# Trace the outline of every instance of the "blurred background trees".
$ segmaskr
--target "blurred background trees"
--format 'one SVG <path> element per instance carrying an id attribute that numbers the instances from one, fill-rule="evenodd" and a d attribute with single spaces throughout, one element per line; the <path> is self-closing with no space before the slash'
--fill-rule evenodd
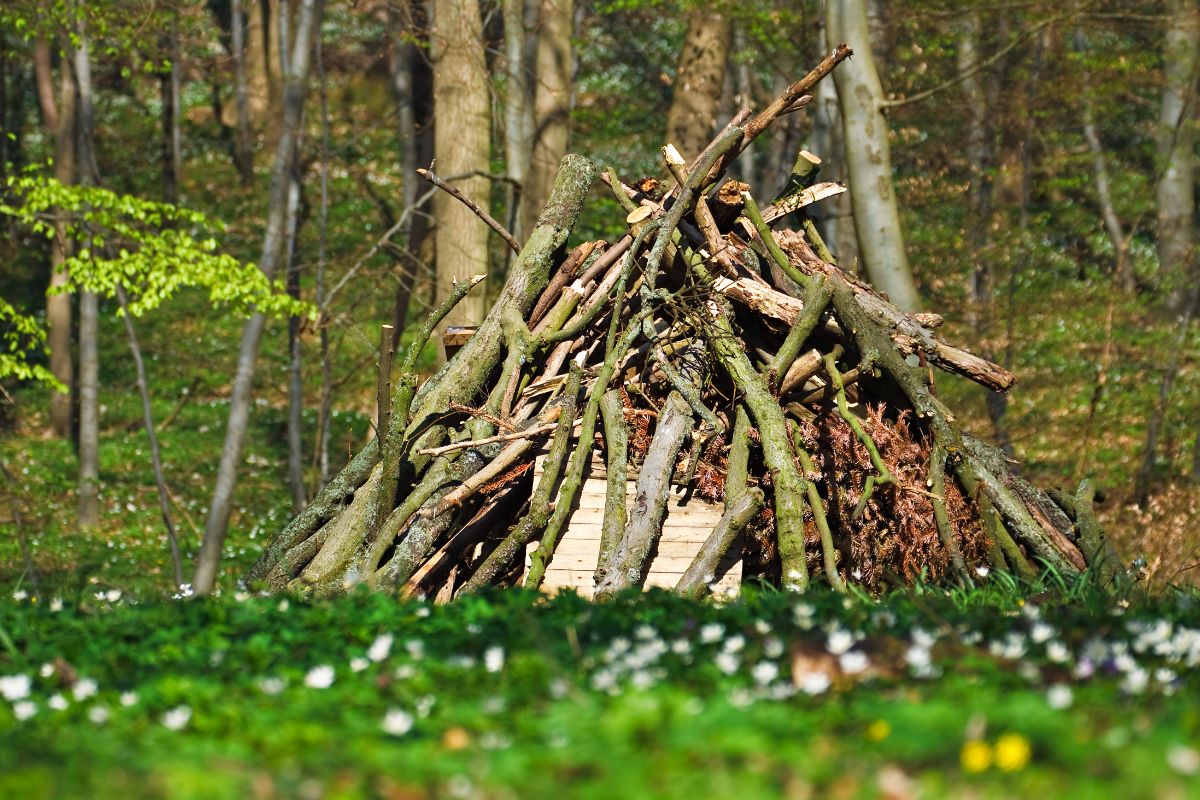
<path id="1" fill-rule="evenodd" d="M 972 426 L 1022 457 L 1040 477 L 1071 481 L 1092 473 L 1107 490 L 1107 515 L 1137 548 L 1149 513 L 1180 520 L 1195 512 L 1183 487 L 1200 473 L 1195 173 L 1200 14 L 1194 0 L 985 3 L 978 0 L 769 0 L 713 5 L 680 0 L 366 0 L 212 0 L 208 2 L 13 0 L 0 12 L 0 168 L 7 179 L 29 170 L 142 198 L 166 200 L 226 223 L 223 250 L 291 282 L 293 294 L 319 307 L 318 321 L 253 319 L 243 329 L 186 292 L 142 325 L 158 419 L 171 419 L 164 461 L 181 509 L 209 522 L 182 533 L 185 551 L 209 545 L 200 587 L 212 584 L 219 556 L 243 558 L 257 520 L 290 513 L 370 434 L 378 324 L 413 325 L 456 278 L 486 272 L 495 293 L 510 259 L 507 245 L 452 199 L 415 178 L 414 169 L 430 166 L 520 236 L 535 218 L 563 151 L 582 152 L 629 178 L 661 174 L 657 147 L 669 140 L 688 158 L 742 105 L 759 108 L 842 39 L 859 53 L 810 103 L 757 142 L 736 175 L 767 200 L 784 188 L 800 148 L 821 157 L 821 179 L 847 182 L 854 191 L 817 209 L 818 224 L 843 268 L 871 279 L 898 302 L 942 312 L 955 337 L 1015 370 L 1023 381 L 1008 399 L 949 382 L 938 389 L 973 411 Z M 8 216 L 0 218 L 0 295 L 18 311 L 39 316 L 48 331 L 48 356 L 33 353 L 70 391 L 6 383 L 4 459 L 23 453 L 83 467 L 75 496 L 64 502 L 61 479 L 44 478 L 12 491 L 50 492 L 38 513 L 48 531 L 90 522 L 114 536 L 151 502 L 149 468 L 123 436 L 143 415 L 128 399 L 137 377 L 120 355 L 124 334 L 106 299 L 45 293 L 65 281 L 61 266 L 79 244 L 62 225 L 54 236 L 35 235 Z M 483 292 L 454 324 L 477 322 L 488 299 Z M 597 214 L 580 235 L 613 236 Z"/>

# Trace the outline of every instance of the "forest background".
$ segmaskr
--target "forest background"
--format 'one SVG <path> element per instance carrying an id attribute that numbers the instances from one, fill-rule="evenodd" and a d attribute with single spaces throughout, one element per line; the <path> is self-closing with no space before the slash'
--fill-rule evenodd
<path id="1" fill-rule="evenodd" d="M 414 171 L 427 166 L 490 209 L 520 240 L 546 196 L 563 152 L 581 152 L 628 179 L 662 174 L 658 146 L 669 141 L 690 158 L 742 104 L 759 109 L 843 39 L 877 70 L 881 87 L 865 118 L 826 80 L 810 104 L 762 136 L 734 170 L 764 198 L 784 189 L 800 149 L 820 156 L 822 179 L 849 182 L 853 191 L 817 206 L 818 226 L 843 268 L 869 277 L 903 304 L 944 314 L 949 337 L 1017 372 L 1021 382 L 1006 398 L 948 378 L 938 386 L 970 430 L 1006 448 L 1038 483 L 1072 485 L 1089 476 L 1104 490 L 1100 512 L 1124 559 L 1140 558 L 1155 583 L 1192 583 L 1200 538 L 1196 482 L 1200 477 L 1195 174 L 1200 11 L 1194 2 L 922 3 L 903 0 L 697 4 L 640 0 L 404 3 L 253 0 L 218 2 L 75 2 L 11 2 L 0 13 L 0 262 L 5 380 L 0 445 L 5 474 L 0 576 L 15 587 L 37 572 L 47 584 L 93 583 L 125 591 L 206 589 L 243 571 L 269 537 L 371 436 L 380 324 L 393 324 L 403 344 L 455 278 L 490 275 L 451 324 L 476 322 L 504 280 L 509 245 Z M 891 150 L 891 168 L 870 178 L 900 215 L 874 235 L 854 189 L 855 142 L 881 131 Z M 598 187 L 575 237 L 612 239 L 616 205 Z M 423 356 L 428 371 L 440 358 L 435 344 Z"/>

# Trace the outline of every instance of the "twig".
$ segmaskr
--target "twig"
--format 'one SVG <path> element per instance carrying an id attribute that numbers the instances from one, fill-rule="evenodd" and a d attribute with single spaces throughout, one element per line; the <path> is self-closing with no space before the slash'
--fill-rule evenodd
<path id="1" fill-rule="evenodd" d="M 464 195 L 456 188 L 443 180 L 427 169 L 416 169 L 418 175 L 449 194 L 462 203 L 504 239 L 512 249 L 514 253 L 520 255 L 521 245 L 504 226 L 476 203 Z"/>

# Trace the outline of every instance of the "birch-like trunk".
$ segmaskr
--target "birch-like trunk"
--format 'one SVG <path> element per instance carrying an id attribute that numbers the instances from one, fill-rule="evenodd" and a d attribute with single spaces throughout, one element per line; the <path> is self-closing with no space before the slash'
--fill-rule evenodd
<path id="1" fill-rule="evenodd" d="M 486 206 L 490 190 L 490 180 L 475 173 L 489 173 L 490 151 L 490 97 L 480 10 L 476 0 L 434 0 L 430 43 L 434 79 L 435 155 L 439 173 L 449 179 L 459 177 L 453 182 L 462 193 Z M 488 274 L 488 228 L 468 208 L 443 191 L 434 197 L 433 211 L 436 222 L 436 295 L 438 302 L 450 295 L 456 282 L 469 281 L 473 275 Z M 442 323 L 443 327 L 481 324 L 484 317 L 486 292 L 479 288 L 460 303 Z"/>
<path id="2" fill-rule="evenodd" d="M 1164 45 L 1164 79 L 1158 123 L 1158 158 L 1160 175 L 1156 188 L 1158 236 L 1159 280 L 1166 292 L 1169 309 L 1178 313 L 1184 306 L 1195 241 L 1196 137 L 1195 133 L 1197 72 L 1200 65 L 1200 7 L 1195 0 L 1169 0 L 1168 5 L 1168 24 Z"/>
<path id="3" fill-rule="evenodd" d="M 251 117 L 247 70 L 246 22 L 241 0 L 231 0 L 231 45 L 233 53 L 235 85 L 235 161 L 243 186 L 249 186 L 253 179 L 253 148 L 251 136 Z"/>
<path id="4" fill-rule="evenodd" d="M 215 584 L 233 501 L 233 495 L 249 420 L 251 393 L 265 317 L 257 312 L 244 325 L 230 401 L 230 411 L 222 453 L 193 582 L 193 589 L 198 596 L 210 593 Z M 300 134 L 308 80 L 312 37 L 319 27 L 323 5 L 322 0 L 302 0 L 297 16 L 297 24 L 284 92 L 282 129 L 277 143 L 271 177 L 267 223 L 259 266 L 269 279 L 274 277 L 283 259 L 288 217 L 288 194 L 296 153 L 296 142 Z"/>
<path id="5" fill-rule="evenodd" d="M 898 207 L 893 187 L 888 124 L 880 109 L 883 94 L 872 53 L 864 0 L 829 0 L 826 11 L 827 34 L 831 42 L 846 42 L 854 51 L 854 55 L 833 72 L 842 112 L 850 190 L 857 236 L 867 275 L 877 290 L 886 293 L 894 304 L 907 311 L 919 310 L 920 300 L 905 251 Z"/>
<path id="6" fill-rule="evenodd" d="M 510 232 L 521 241 L 524 237 L 524 219 L 519 211 L 528 174 L 532 147 L 533 124 L 527 65 L 524 58 L 526 45 L 525 6 L 524 0 L 502 0 L 506 91 L 504 101 L 504 132 L 506 173 L 511 182 L 508 188 Z"/>
<path id="7" fill-rule="evenodd" d="M 79 311 L 79 431 L 78 523 L 81 528 L 95 527 L 99 522 L 99 379 L 98 328 L 99 302 L 95 292 L 80 292 Z M 76 37 L 73 52 L 73 59 L 77 98 L 76 143 L 80 185 L 94 185 L 98 178 L 94 147 L 94 108 L 88 34 L 84 25 L 84 2 L 79 2 Z"/>
<path id="8" fill-rule="evenodd" d="M 573 59 L 571 41 L 574 24 L 574 0 L 540 0 L 538 11 L 538 31 L 534 78 L 532 129 L 528 170 L 522 192 L 521 230 L 531 230 L 553 187 L 559 163 L 567 151 L 571 102 Z"/>

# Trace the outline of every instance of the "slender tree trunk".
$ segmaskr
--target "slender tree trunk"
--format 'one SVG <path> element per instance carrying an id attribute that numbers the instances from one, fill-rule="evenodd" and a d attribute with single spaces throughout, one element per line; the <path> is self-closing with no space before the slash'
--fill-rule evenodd
<path id="1" fill-rule="evenodd" d="M 554 184 L 558 166 L 568 147 L 573 63 L 571 41 L 574 23 L 574 0 L 540 0 L 539 4 L 532 136 L 528 174 L 523 186 L 521 230 L 531 230 Z"/>
<path id="2" fill-rule="evenodd" d="M 236 115 L 234 148 L 236 164 L 243 186 L 249 186 L 253 179 L 253 153 L 251 135 L 251 116 L 249 92 L 247 75 L 246 22 L 241 0 L 231 0 L 231 45 L 233 53 L 235 80 L 235 105 Z M 253 4 L 257 0 L 249 0 Z"/>
<path id="3" fill-rule="evenodd" d="M 98 326 L 99 304 L 95 292 L 81 292 L 79 318 L 79 447 L 78 523 L 81 528 L 95 527 L 99 522 L 99 381 Z M 77 94 L 76 147 L 80 184 L 93 185 L 99 180 L 94 149 L 94 112 L 88 35 L 84 25 L 84 2 L 78 4 L 76 40 L 73 51 L 74 73 Z"/>
<path id="4" fill-rule="evenodd" d="M 810 149 L 823 160 L 822 175 L 829 180 L 845 181 L 847 174 L 842 119 L 834 80 L 826 79 L 818 83 L 814 100 L 812 137 L 813 145 Z M 853 211 L 849 193 L 843 193 L 811 207 L 819 233 L 835 255 L 839 266 L 852 274 L 857 274 L 859 257 L 857 240 L 854 230 Z M 818 21 L 818 53 L 821 58 L 833 49 L 827 34 L 828 28 L 823 14 Z"/>
<path id="5" fill-rule="evenodd" d="M 466 196 L 486 204 L 490 188 L 487 178 L 473 175 L 478 172 L 488 173 L 490 156 L 489 89 L 479 5 L 475 0 L 433 0 L 433 16 L 430 40 L 434 79 L 435 153 L 439 172 L 448 177 L 471 175 L 454 182 L 458 189 Z M 475 275 L 488 273 L 488 228 L 468 209 L 444 191 L 434 197 L 433 209 L 436 220 L 436 297 L 438 302 L 449 296 L 456 282 L 468 281 Z M 483 321 L 486 292 L 481 288 L 473 292 L 448 315 L 439 330 L 456 325 L 477 325 Z"/>
<path id="6" fill-rule="evenodd" d="M 143 412 L 143 422 L 149 442 L 151 461 L 159 502 L 171 556 L 175 589 L 180 588 L 184 582 L 182 563 L 176 534 L 170 510 L 170 497 L 166 482 L 161 458 L 159 442 L 154 422 L 148 384 L 143 357 L 132 318 L 128 309 L 126 293 L 123 288 L 118 287 L 117 292 L 131 355 L 135 365 L 137 384 Z"/>
<path id="7" fill-rule="evenodd" d="M 525 222 L 518 210 L 522 203 L 522 192 L 529 174 L 533 129 L 527 66 L 524 58 L 526 42 L 525 7 L 523 0 L 503 0 L 502 6 L 505 46 L 505 72 L 506 82 L 505 105 L 505 158 L 507 175 L 511 182 L 508 187 L 509 230 L 519 240 L 524 240 Z"/>
<path id="8" fill-rule="evenodd" d="M 419 278 L 416 258 L 420 258 L 431 228 L 424 204 L 419 204 L 420 190 L 416 175 L 417 168 L 428 164 L 433 157 L 432 74 L 423 49 L 412 40 L 425 29 L 425 19 L 420 8 L 411 8 L 412 13 L 406 19 L 392 8 L 392 46 L 390 52 L 390 68 L 393 93 L 397 108 L 398 142 L 403 180 L 402 188 L 404 208 L 411 210 L 406 239 L 406 248 L 411 256 L 401 259 L 397 285 L 393 301 L 392 326 L 401 334 L 405 328 L 411 295 Z"/>
<path id="9" fill-rule="evenodd" d="M 833 72 L 841 105 L 850 189 L 857 235 L 867 274 L 876 288 L 888 295 L 894 304 L 908 311 L 919 310 L 920 300 L 905 252 L 898 208 L 893 188 L 888 125 L 879 108 L 883 95 L 872 54 L 864 0 L 829 0 L 826 15 L 829 40 L 849 44 L 856 54 Z"/>
<path id="10" fill-rule="evenodd" d="M 70 185 L 75 181 L 76 89 L 68 62 L 64 59 L 60 66 L 60 102 L 55 104 L 50 45 L 45 39 L 39 39 L 35 46 L 34 63 L 39 102 L 46 129 L 55 139 L 54 176 L 62 185 Z M 47 321 L 51 371 L 68 390 L 64 393 L 52 393 L 50 404 L 50 424 L 53 434 L 63 439 L 71 435 L 72 421 L 72 399 L 75 383 L 71 345 L 72 303 L 70 295 L 49 293 L 47 297 Z M 68 246 L 63 225 L 58 223 L 56 236 L 50 251 L 50 286 L 52 290 L 65 284 L 68 277 L 62 268 Z"/>
<path id="11" fill-rule="evenodd" d="M 197 561 L 193 587 L 197 595 L 209 594 L 214 588 L 231 511 L 237 474 L 248 425 L 252 386 L 265 317 L 255 313 L 244 326 L 230 401 L 230 414 L 213 496 L 206 523 L 203 543 Z M 289 187 L 296 154 L 296 141 L 300 134 L 308 79 L 312 38 L 320 23 L 323 0 L 301 0 L 296 34 L 284 93 L 282 130 L 277 143 L 271 178 L 267 225 L 259 266 L 269 278 L 273 278 L 281 262 L 286 234 Z"/>
<path id="12" fill-rule="evenodd" d="M 307 503 L 307 496 L 303 470 L 302 434 L 303 420 L 303 379 L 300 331 L 301 318 L 293 315 L 288 320 L 289 365 L 287 430 L 289 482 L 295 514 L 301 512 Z M 298 301 L 300 297 L 300 267 L 297 244 L 300 227 L 301 183 L 298 165 L 294 165 L 288 200 L 288 240 L 285 248 L 287 255 L 287 293 Z"/>
<path id="13" fill-rule="evenodd" d="M 1164 81 L 1159 113 L 1158 156 L 1160 175 L 1156 189 L 1158 233 L 1159 282 L 1166 291 L 1169 308 L 1177 313 L 1185 304 L 1188 277 L 1187 270 L 1195 243 L 1195 161 L 1195 133 L 1197 72 L 1200 67 L 1200 7 L 1195 0 L 1170 0 L 1167 4 L 1168 22 L 1164 45 Z"/>
<path id="14" fill-rule="evenodd" d="M 245 39 L 244 61 L 249 105 L 249 114 L 256 128 L 261 129 L 270 106 L 270 86 L 268 58 L 268 31 L 269 17 L 266 10 L 267 0 L 242 0 L 247 4 L 248 20 L 244 31 Z"/>
<path id="15" fill-rule="evenodd" d="M 1090 152 L 1097 196 L 1105 229 L 1115 253 L 1113 273 L 1118 285 L 1126 291 L 1133 291 L 1135 287 L 1134 275 L 1128 249 L 1125 231 L 1116 210 L 1111 191 L 1105 153 L 1096 124 L 1093 103 L 1086 93 L 1083 100 L 1082 130 Z"/>
<path id="16" fill-rule="evenodd" d="M 323 312 L 326 300 L 325 277 L 328 225 L 329 132 L 330 128 L 327 79 L 323 64 L 322 36 L 318 35 L 315 42 L 315 58 L 318 77 L 321 121 L 320 168 L 320 202 L 318 222 L 318 249 L 315 276 L 315 300 L 319 313 L 319 353 L 321 373 L 321 384 L 314 458 L 318 476 L 316 494 L 324 488 L 329 478 L 329 423 L 332 406 L 332 379 L 328 324 Z M 403 182 L 406 189 L 413 181 L 407 176 Z"/>
<path id="17" fill-rule="evenodd" d="M 989 101 L 990 92 L 986 91 L 978 74 L 974 74 L 961 82 L 968 115 L 966 148 L 970 185 L 970 211 L 967 235 L 972 264 L 968 282 L 968 296 L 970 312 L 981 338 L 986 335 L 991 322 L 992 280 L 990 260 L 985 254 L 990 246 L 993 202 L 994 131 L 991 122 L 993 112 Z M 958 39 L 958 71 L 963 74 L 977 68 L 980 58 L 981 21 L 977 12 L 967 16 Z"/>
<path id="18" fill-rule="evenodd" d="M 162 157 L 163 197 L 165 202 L 175 204 L 178 200 L 178 185 L 181 166 L 179 149 L 181 142 L 179 123 L 180 78 L 179 73 L 178 21 L 176 16 L 172 22 L 171 30 L 164 38 L 170 61 L 170 68 L 161 72 L 159 76 L 160 88 L 162 139 Z"/>
<path id="19" fill-rule="evenodd" d="M 755 89 L 755 79 L 752 72 L 750 60 L 744 57 L 732 62 L 729 70 L 733 83 L 736 88 L 730 116 L 742 107 L 754 108 L 758 106 Z M 759 164 L 759 149 L 752 143 L 743 150 L 736 164 L 740 179 L 752 187 L 759 187 L 761 183 Z M 746 54 L 750 52 L 750 45 L 743 25 L 739 25 L 734 27 L 733 38 L 733 53 Z"/>
<path id="20" fill-rule="evenodd" d="M 697 157 L 711 139 L 715 129 L 729 54 L 733 39 L 733 25 L 724 15 L 711 11 L 697 11 L 690 14 L 674 83 L 672 100 L 667 119 L 667 138 L 688 162 Z"/>

